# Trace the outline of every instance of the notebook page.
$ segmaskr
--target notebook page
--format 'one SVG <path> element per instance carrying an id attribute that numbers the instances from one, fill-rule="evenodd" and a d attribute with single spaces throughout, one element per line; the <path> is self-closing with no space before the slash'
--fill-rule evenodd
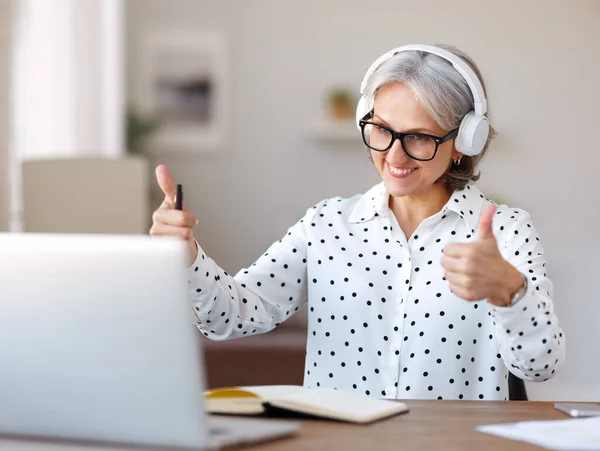
<path id="1" fill-rule="evenodd" d="M 405 410 L 407 406 L 396 401 L 372 398 L 367 396 L 339 390 L 329 389 L 307 389 L 309 390 L 294 393 L 284 396 L 280 396 L 278 399 L 300 403 L 325 411 L 335 412 L 345 417 L 367 418 L 379 416 L 386 413 Z"/>
<path id="2" fill-rule="evenodd" d="M 270 399 L 305 391 L 309 390 L 301 386 L 289 385 L 265 385 L 263 386 L 242 386 L 238 387 L 238 389 L 247 391 L 255 394 L 264 399 Z"/>

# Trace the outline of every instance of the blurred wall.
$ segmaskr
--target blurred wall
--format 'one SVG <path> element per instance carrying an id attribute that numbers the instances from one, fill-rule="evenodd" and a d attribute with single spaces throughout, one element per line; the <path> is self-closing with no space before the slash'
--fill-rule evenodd
<path id="1" fill-rule="evenodd" d="M 7 231 L 9 227 L 9 213 L 10 209 L 9 200 L 10 196 L 9 185 L 9 173 L 8 148 L 9 144 L 8 129 L 8 119 L 9 99 L 8 95 L 9 87 L 9 55 L 10 23 L 10 6 L 11 0 L 0 0 L 0 231 Z"/>
<path id="2" fill-rule="evenodd" d="M 322 113 L 325 88 L 343 83 L 358 88 L 364 72 L 374 59 L 391 48 L 405 43 L 442 41 L 462 48 L 476 60 L 483 72 L 489 93 L 490 117 L 499 134 L 482 166 L 480 188 L 532 213 L 547 251 L 549 272 L 554 281 L 557 310 L 568 337 L 568 364 L 552 382 L 528 386 L 533 399 L 600 399 L 600 354 L 595 343 L 600 342 L 600 300 L 595 283 L 600 251 L 600 206 L 597 200 L 596 176 L 600 163 L 597 140 L 600 102 L 600 53 L 600 2 L 593 0 L 508 0 L 500 3 L 471 0 L 370 1 L 330 0 L 279 1 L 275 0 L 169 0 L 127 0 L 128 88 L 130 96 L 139 80 L 138 56 L 145 34 L 160 31 L 212 28 L 226 30 L 230 43 L 232 112 L 230 120 L 231 146 L 215 155 L 165 153 L 156 148 L 157 161 L 167 163 L 177 180 L 186 185 L 188 203 L 200 219 L 196 235 L 207 252 L 230 273 L 250 264 L 309 207 L 324 197 L 364 192 L 378 180 L 359 142 L 335 148 L 321 146 L 312 138 L 311 125 Z"/>

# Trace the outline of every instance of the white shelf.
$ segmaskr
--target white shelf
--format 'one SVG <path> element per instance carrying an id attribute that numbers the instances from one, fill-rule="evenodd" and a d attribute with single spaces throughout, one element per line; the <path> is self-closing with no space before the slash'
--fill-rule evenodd
<path id="1" fill-rule="evenodd" d="M 363 142 L 359 131 L 356 126 L 354 120 L 324 120 L 319 122 L 312 127 L 311 134 L 318 142 L 329 144 L 354 144 L 359 145 Z"/>

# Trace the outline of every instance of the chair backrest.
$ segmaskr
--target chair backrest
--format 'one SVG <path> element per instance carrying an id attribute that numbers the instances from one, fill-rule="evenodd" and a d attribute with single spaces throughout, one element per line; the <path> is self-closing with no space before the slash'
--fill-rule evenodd
<path id="1" fill-rule="evenodd" d="M 521 401 L 527 401 L 528 398 L 524 381 L 513 374 L 509 372 L 508 382 L 509 386 L 509 398 L 512 402 L 514 400 Z"/>
<path id="2" fill-rule="evenodd" d="M 119 159 L 99 158 L 76 158 L 49 160 L 26 160 L 22 165 L 23 201 L 23 228 L 24 232 L 49 233 L 96 233 L 147 234 L 150 224 L 149 183 L 148 161 L 142 158 L 128 157 Z"/>

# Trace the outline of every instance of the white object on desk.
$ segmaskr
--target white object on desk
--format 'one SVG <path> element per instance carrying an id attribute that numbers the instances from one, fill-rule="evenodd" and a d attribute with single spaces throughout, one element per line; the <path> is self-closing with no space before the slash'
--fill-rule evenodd
<path id="1" fill-rule="evenodd" d="M 573 419 L 550 421 L 532 421 L 494 425 L 487 425 L 476 427 L 478 431 L 510 439 L 522 441 L 553 450 L 568 451 L 585 451 L 600 450 L 600 416 L 583 419 Z"/>

